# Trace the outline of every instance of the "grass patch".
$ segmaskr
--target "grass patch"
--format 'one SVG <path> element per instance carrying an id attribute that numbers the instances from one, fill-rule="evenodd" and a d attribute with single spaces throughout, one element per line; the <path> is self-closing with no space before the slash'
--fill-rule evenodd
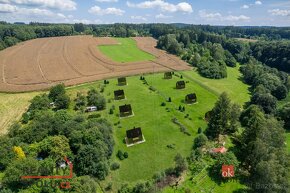
<path id="1" fill-rule="evenodd" d="M 228 75 L 228 77 L 223 79 L 217 79 L 219 80 L 205 78 L 199 75 L 198 72 L 192 72 L 190 71 L 182 72 L 185 76 L 191 79 L 200 85 L 201 85 L 206 89 L 218 95 L 219 95 L 223 92 L 227 92 L 233 101 L 241 105 L 242 105 L 250 100 L 250 94 L 249 90 L 250 86 L 242 83 L 241 81 L 242 75 L 239 70 L 239 66 L 238 66 L 234 68 L 227 67 Z"/>
<path id="2" fill-rule="evenodd" d="M 1 134 L 5 133 L 11 124 L 16 121 L 19 120 L 22 115 L 26 110 L 26 109 L 29 105 L 29 101 L 35 96 L 40 93 L 38 92 L 33 92 L 29 93 L 20 93 L 16 94 L 0 93 L 0 134 Z"/>
<path id="3" fill-rule="evenodd" d="M 129 62 L 146 61 L 155 59 L 156 58 L 152 55 L 143 51 L 138 48 L 136 43 L 133 39 L 129 38 L 116 38 L 116 40 L 121 44 L 117 45 L 106 45 L 98 46 L 101 52 L 114 61 L 124 63 Z"/>

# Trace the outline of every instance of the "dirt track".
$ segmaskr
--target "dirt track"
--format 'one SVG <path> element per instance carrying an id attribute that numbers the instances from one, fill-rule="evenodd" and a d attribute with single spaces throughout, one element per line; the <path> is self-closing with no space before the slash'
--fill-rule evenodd
<path id="1" fill-rule="evenodd" d="M 156 56 L 154 61 L 126 63 L 118 63 L 111 60 L 101 53 L 96 45 L 113 44 L 117 43 L 114 39 L 108 38 L 94 38 L 90 36 L 72 36 L 68 37 L 46 38 L 33 40 L 22 43 L 7 49 L 0 52 L 0 91 L 5 92 L 18 92 L 47 89 L 53 85 L 62 82 L 68 86 L 115 77 L 135 75 L 144 73 L 159 72 L 177 70 L 187 70 L 191 69 L 188 65 L 177 57 L 168 54 L 161 50 L 155 48 L 156 42 L 153 38 L 141 37 L 133 38 L 137 43 L 138 47 L 143 50 Z"/>

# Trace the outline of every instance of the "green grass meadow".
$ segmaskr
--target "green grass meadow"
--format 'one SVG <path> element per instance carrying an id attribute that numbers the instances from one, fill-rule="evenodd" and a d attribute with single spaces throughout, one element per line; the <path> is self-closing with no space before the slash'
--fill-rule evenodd
<path id="1" fill-rule="evenodd" d="M 130 38 L 114 38 L 121 44 L 117 45 L 106 45 L 98 46 L 98 47 L 102 53 L 114 61 L 123 63 L 130 62 L 146 61 L 155 59 L 155 57 L 154 56 L 139 49 L 136 44 L 135 40 L 134 40 Z"/>
<path id="2" fill-rule="evenodd" d="M 201 76 L 197 73 L 193 73 L 189 71 L 183 72 L 181 73 L 186 75 L 186 76 L 200 85 L 214 93 L 218 94 L 218 95 L 225 91 L 226 91 L 234 102 L 238 104 L 242 105 L 250 100 L 250 96 L 249 87 L 251 86 L 242 83 L 241 79 L 242 75 L 239 70 L 239 64 L 237 67 L 233 68 L 227 67 L 228 77 L 223 79 L 211 79 L 205 78 Z"/>
<path id="3" fill-rule="evenodd" d="M 239 86 L 232 86 L 232 84 L 226 84 L 227 81 L 210 84 L 205 84 L 196 77 L 200 77 L 195 71 L 176 72 L 177 75 L 183 75 L 183 79 L 187 82 L 185 89 L 181 90 L 175 89 L 176 82 L 182 78 L 175 76 L 170 80 L 165 80 L 162 73 L 156 74 L 144 75 L 149 86 L 145 84 L 141 81 L 139 76 L 127 77 L 128 86 L 118 86 L 116 78 L 109 80 L 110 83 L 105 87 L 104 96 L 111 102 L 107 104 L 107 110 L 100 112 L 104 117 L 109 119 L 113 124 L 120 122 L 120 124 L 114 126 L 114 134 L 116 144 L 112 162 L 117 161 L 121 166 L 119 170 L 111 172 L 111 175 L 102 184 L 105 188 L 108 183 L 113 182 L 113 192 L 123 183 L 129 182 L 133 184 L 139 181 L 151 179 L 154 174 L 174 165 L 174 157 L 178 152 L 185 156 L 189 156 L 192 146 L 193 140 L 197 134 L 198 127 L 206 129 L 206 123 L 203 118 L 205 113 L 213 107 L 220 93 L 225 92 L 231 93 L 230 96 L 234 101 L 242 105 L 245 102 L 249 100 L 248 87 L 238 80 L 239 75 L 238 68 L 233 68 L 233 75 L 229 73 L 229 79 Z M 135 127 L 141 127 L 145 138 L 146 142 L 129 148 L 123 142 L 127 130 Z M 69 94 L 74 98 L 77 92 L 82 92 L 86 93 L 90 88 L 99 88 L 103 83 L 102 81 L 68 89 Z M 134 117 L 120 119 L 118 115 L 118 107 L 124 104 L 131 104 L 134 112 Z M 198 100 L 197 104 L 189 105 L 184 103 L 185 95 L 196 92 Z M 119 89 L 125 89 L 126 100 L 117 101 L 113 100 L 113 91 Z M 190 137 L 180 131 L 180 128 L 171 121 L 175 117 L 187 128 L 191 135 Z M 115 155 L 118 150 L 129 152 L 129 158 L 122 161 L 118 160 Z M 223 185 L 229 189 L 235 187 L 237 183 L 232 183 Z M 114 105 L 116 109 L 113 115 L 109 115 L 109 109 Z M 185 107 L 185 112 L 177 111 L 180 105 Z M 166 145 L 174 145 L 176 149 L 169 149 Z M 169 96 L 173 101 L 170 103 L 165 101 Z M 165 107 L 161 106 L 162 101 L 167 103 Z M 155 92 L 149 89 L 150 86 L 157 90 Z M 209 179 L 208 180 L 213 184 L 214 182 Z M 216 89 L 216 93 L 211 91 Z M 171 191 L 170 188 L 165 191 Z M 188 118 L 184 118 L 188 114 Z"/>
<path id="4" fill-rule="evenodd" d="M 228 68 L 229 78 L 222 80 L 211 80 L 200 77 L 197 72 L 193 71 L 176 72 L 177 75 L 183 75 L 183 79 L 187 82 L 185 89 L 181 90 L 175 89 L 176 82 L 182 78 L 175 76 L 170 80 L 163 79 L 163 73 L 144 75 L 149 85 L 144 84 L 140 79 L 140 76 L 127 77 L 128 86 L 117 86 L 117 79 L 109 79 L 110 83 L 106 86 L 103 94 L 108 101 L 106 110 L 99 112 L 104 117 L 111 121 L 114 129 L 115 149 L 112 159 L 112 163 L 116 162 L 120 163 L 120 169 L 111 172 L 105 181 L 101 182 L 102 187 L 106 187 L 111 181 L 113 185 L 112 192 L 116 192 L 119 187 L 124 183 L 136 184 L 136 182 L 151 179 L 154 174 L 174 165 L 174 156 L 179 153 L 186 157 L 190 154 L 193 142 L 199 127 L 206 129 L 206 123 L 204 120 L 204 114 L 212 108 L 218 97 L 224 91 L 228 93 L 233 101 L 242 105 L 249 100 L 248 86 L 244 84 L 239 80 L 240 74 L 237 68 Z M 182 185 L 175 191 L 169 187 L 164 189 L 164 193 L 179 192 L 183 192 L 184 188 L 189 188 L 197 192 L 201 192 L 199 188 L 204 186 L 204 190 L 208 190 L 214 187 L 214 192 L 229 192 L 244 187 L 238 182 L 229 182 L 225 184 L 218 185 L 214 182 L 205 174 L 205 177 L 200 180 L 200 185 L 196 185 L 186 176 Z M 36 93 L 22 93 L 18 94 L 3 94 L 1 100 L 5 101 L 4 98 L 10 98 L 13 100 L 24 97 L 22 102 L 21 111 L 14 109 L 13 103 L 7 103 L 7 105 L 2 113 L 8 116 L 7 120 L 18 120 L 27 107 L 28 101 L 31 100 Z M 145 138 L 146 142 L 132 147 L 126 147 L 123 141 L 127 130 L 135 127 L 141 127 Z M 103 81 L 96 81 L 98 82 L 89 83 L 68 88 L 67 90 L 72 99 L 76 97 L 77 92 L 81 92 L 85 93 L 91 88 L 99 89 L 103 85 Z M 120 119 L 118 115 L 118 107 L 125 104 L 131 104 L 134 112 L 134 117 Z M 113 92 L 118 89 L 125 89 L 126 100 L 117 101 L 113 100 Z M 184 103 L 185 96 L 193 92 L 197 94 L 198 102 L 192 105 L 188 105 Z M 181 132 L 179 126 L 175 125 L 172 120 L 175 116 L 188 130 L 191 135 L 191 137 Z M 118 150 L 127 151 L 130 158 L 120 161 L 115 155 Z M 115 106 L 114 114 L 110 115 L 108 110 L 113 106 Z M 177 111 L 180 105 L 185 107 L 185 112 Z M 173 145 L 176 149 L 169 149 L 166 145 Z M 166 102 L 167 97 L 171 97 L 172 103 Z M 166 103 L 166 106 L 161 106 L 162 101 Z M 150 86 L 157 91 L 153 91 L 149 89 Z M 73 109 L 73 103 L 70 108 Z"/>

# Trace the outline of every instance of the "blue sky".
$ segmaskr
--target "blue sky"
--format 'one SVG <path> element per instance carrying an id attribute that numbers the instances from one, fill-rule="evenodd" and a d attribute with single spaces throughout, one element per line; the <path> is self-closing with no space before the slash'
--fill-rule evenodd
<path id="1" fill-rule="evenodd" d="M 0 20 L 4 20 L 10 22 L 28 22 L 32 21 L 39 22 L 68 23 L 74 23 L 79 22 L 97 24 L 118 23 L 116 22 L 129 23 L 173 23 L 177 22 L 195 24 L 228 25 L 257 25 L 290 26 L 290 0 L 0 0 Z"/>

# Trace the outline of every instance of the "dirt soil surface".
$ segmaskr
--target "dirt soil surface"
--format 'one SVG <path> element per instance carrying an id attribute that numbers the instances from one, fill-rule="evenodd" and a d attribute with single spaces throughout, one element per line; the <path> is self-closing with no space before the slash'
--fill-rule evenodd
<path id="1" fill-rule="evenodd" d="M 133 38 L 137 43 L 137 45 L 140 49 L 153 55 L 157 58 L 155 60 L 143 62 L 121 63 L 115 62 L 101 53 L 97 46 L 100 45 L 114 45 L 118 43 L 114 38 L 95 38 L 91 36 L 71 36 L 67 37 L 61 37 L 37 39 L 28 41 L 6 49 L 0 52 L 0 92 L 21 92 L 47 89 L 56 84 L 63 83 L 68 86 L 80 84 L 88 82 L 116 77 L 136 75 L 147 73 L 172 71 L 189 70 L 191 69 L 188 64 L 176 57 L 156 48 L 156 40 L 149 37 L 139 37 Z"/>

